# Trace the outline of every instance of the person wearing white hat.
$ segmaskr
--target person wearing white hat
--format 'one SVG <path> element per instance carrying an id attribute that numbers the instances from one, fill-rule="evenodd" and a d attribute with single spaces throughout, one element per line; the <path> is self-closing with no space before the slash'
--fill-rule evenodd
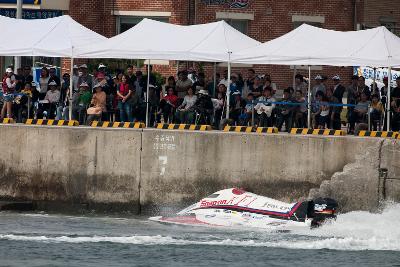
<path id="1" fill-rule="evenodd" d="M 85 82 L 86 82 L 91 90 L 93 88 L 94 80 L 93 76 L 88 73 L 88 68 L 86 64 L 83 64 L 79 66 L 79 67 L 78 79 L 77 84 L 80 88 L 80 85 Z M 74 91 L 76 91 L 79 89 L 77 88 L 73 88 Z M 75 87 L 75 84 L 74 85 Z"/>
<path id="2" fill-rule="evenodd" d="M 39 107 L 37 111 L 37 116 L 42 119 L 43 114 L 46 112 L 48 116 L 47 118 L 50 119 L 54 119 L 56 114 L 57 109 L 57 105 L 59 101 L 60 97 L 60 91 L 56 88 L 58 88 L 57 82 L 55 81 L 50 81 L 48 85 L 48 90 L 46 93 L 44 100 L 40 101 Z"/>
<path id="3" fill-rule="evenodd" d="M 100 63 L 98 67 L 99 72 L 101 69 L 105 69 L 107 67 L 102 63 Z"/>
<path id="4" fill-rule="evenodd" d="M 199 115 L 197 120 L 196 123 L 199 124 L 210 124 L 211 122 L 211 116 L 214 110 L 214 106 L 210 96 L 208 95 L 208 91 L 203 89 L 199 91 L 197 100 L 193 106 L 192 110 L 196 112 L 189 115 L 194 116 L 195 113 Z M 189 120 L 194 121 L 194 118 L 189 118 Z"/>
<path id="5" fill-rule="evenodd" d="M 90 106 L 87 110 L 88 117 L 87 120 L 87 124 L 90 125 L 92 121 L 97 120 L 101 120 L 101 116 L 103 112 L 106 112 L 106 93 L 102 90 L 103 88 L 101 83 L 99 83 L 94 86 L 95 93 L 93 94 Z"/>
<path id="6" fill-rule="evenodd" d="M 345 93 L 346 89 L 341 83 L 341 79 L 339 75 L 336 75 L 332 77 L 333 83 L 334 81 L 333 96 L 337 98 L 337 99 L 340 104 L 344 103 L 342 101 L 344 93 Z"/>
<path id="7" fill-rule="evenodd" d="M 12 105 L 14 94 L 15 88 L 17 84 L 17 81 L 14 74 L 13 75 L 13 71 L 10 67 L 6 69 L 6 73 L 4 76 L 2 80 L 2 85 L 4 101 L 4 104 L 1 111 L 1 119 L 5 118 L 6 115 L 7 117 L 8 118 L 12 118 Z"/>
<path id="8" fill-rule="evenodd" d="M 311 101 L 315 101 L 315 97 L 317 92 L 320 91 L 325 95 L 326 93 L 326 88 L 324 84 L 323 83 L 323 79 L 322 75 L 318 74 L 314 79 L 315 80 L 315 84 L 311 92 Z"/>

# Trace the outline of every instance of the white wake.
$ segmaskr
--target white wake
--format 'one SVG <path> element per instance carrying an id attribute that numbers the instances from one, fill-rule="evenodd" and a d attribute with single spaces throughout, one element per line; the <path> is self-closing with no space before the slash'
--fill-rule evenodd
<path id="1" fill-rule="evenodd" d="M 314 249 L 351 250 L 355 251 L 364 250 L 385 250 L 400 251 L 400 204 L 393 204 L 386 207 L 382 213 L 373 213 L 358 211 L 339 215 L 337 220 L 317 229 L 301 229 L 288 233 L 275 233 L 259 231 L 252 231 L 247 234 L 242 232 L 235 234 L 229 231 L 224 234 L 213 232 L 208 233 L 204 236 L 200 233 L 196 233 L 194 237 L 183 236 L 157 235 L 102 236 L 51 236 L 8 234 L 0 234 L 0 240 L 27 241 L 34 242 L 57 243 L 96 243 L 103 242 L 151 246 L 156 245 L 177 245 L 181 246 L 190 245 L 224 246 L 261 247 L 269 247 L 293 249 Z"/>

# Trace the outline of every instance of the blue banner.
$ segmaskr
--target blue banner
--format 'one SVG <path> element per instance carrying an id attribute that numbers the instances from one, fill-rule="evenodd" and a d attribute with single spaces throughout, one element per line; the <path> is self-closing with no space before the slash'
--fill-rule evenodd
<path id="1" fill-rule="evenodd" d="M 23 4 L 39 5 L 41 4 L 41 0 L 23 0 Z M 9 4 L 16 4 L 17 2 L 17 0 L 0 0 L 0 3 Z"/>
<path id="2" fill-rule="evenodd" d="M 62 11 L 58 10 L 35 10 L 23 9 L 22 16 L 23 19 L 43 19 L 56 17 L 61 16 L 63 15 Z M 0 15 L 3 16 L 14 18 L 16 17 L 16 10 L 14 9 L 0 9 Z"/>

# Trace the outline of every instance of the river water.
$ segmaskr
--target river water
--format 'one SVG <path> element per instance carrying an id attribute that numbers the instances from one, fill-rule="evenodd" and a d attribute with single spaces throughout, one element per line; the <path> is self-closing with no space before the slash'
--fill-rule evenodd
<path id="1" fill-rule="evenodd" d="M 278 232 L 255 229 L 219 229 L 170 225 L 164 225 L 149 221 L 144 217 L 126 217 L 72 216 L 38 213 L 18 213 L 0 212 L 0 266 L 151 266 L 325 266 L 400 266 L 400 204 L 391 204 L 379 214 L 373 214 L 366 212 L 353 212 L 339 215 L 335 222 L 314 230 L 302 229 L 289 232 Z"/>

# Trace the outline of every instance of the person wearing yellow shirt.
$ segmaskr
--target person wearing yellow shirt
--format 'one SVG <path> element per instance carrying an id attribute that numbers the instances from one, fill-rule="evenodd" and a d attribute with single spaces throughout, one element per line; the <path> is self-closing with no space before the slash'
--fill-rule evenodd
<path id="1" fill-rule="evenodd" d="M 378 122 L 381 126 L 382 116 L 384 114 L 384 110 L 383 105 L 379 98 L 379 96 L 378 94 L 374 94 L 370 97 L 372 98 L 370 110 L 370 114 L 372 126 L 374 131 L 376 131 L 378 130 Z"/>

